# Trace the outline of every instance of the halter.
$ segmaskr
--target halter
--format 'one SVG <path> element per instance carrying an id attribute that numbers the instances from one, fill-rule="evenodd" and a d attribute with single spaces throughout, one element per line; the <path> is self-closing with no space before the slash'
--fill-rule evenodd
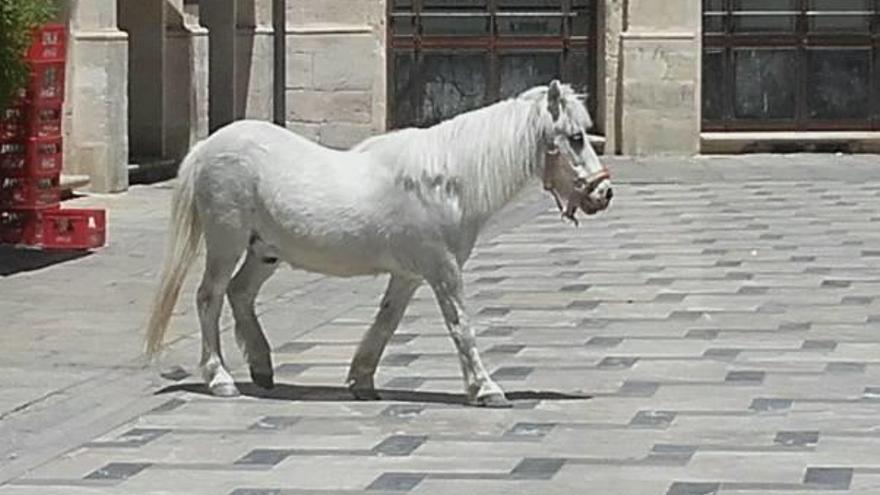
<path id="1" fill-rule="evenodd" d="M 569 207 L 564 206 L 558 192 L 554 187 L 550 178 L 551 168 L 548 164 L 550 160 L 558 160 L 559 150 L 556 146 L 551 146 L 546 152 L 547 156 L 545 160 L 543 183 L 544 190 L 550 193 L 554 200 L 558 209 L 562 213 L 562 217 L 571 221 L 578 227 L 579 222 L 575 216 L 577 209 L 577 204 L 572 209 L 572 204 L 569 200 Z M 604 165 L 600 170 L 583 180 L 584 190 L 582 194 L 588 196 L 604 181 L 612 179 L 610 172 Z M 576 189 L 581 189 L 579 188 L 576 183 Z"/>

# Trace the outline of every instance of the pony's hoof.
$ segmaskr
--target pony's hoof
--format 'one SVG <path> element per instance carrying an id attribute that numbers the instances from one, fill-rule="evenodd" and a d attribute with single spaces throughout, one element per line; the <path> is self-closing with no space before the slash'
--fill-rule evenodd
<path id="1" fill-rule="evenodd" d="M 241 394 L 238 389 L 234 384 L 230 383 L 220 383 L 210 387 L 212 394 L 217 397 L 231 398 L 232 397 L 237 397 Z"/>
<path id="2" fill-rule="evenodd" d="M 381 398 L 377 391 L 373 388 L 350 388 L 351 393 L 357 400 L 368 401 L 376 401 L 381 399 Z"/>
<path id="3" fill-rule="evenodd" d="M 264 389 L 270 390 L 275 387 L 274 376 L 272 373 L 262 373 L 257 371 L 253 368 L 250 368 L 250 372 L 253 383 L 260 387 Z"/>
<path id="4" fill-rule="evenodd" d="M 496 393 L 478 397 L 472 402 L 474 406 L 492 408 L 512 408 L 513 406 L 512 402 L 507 399 L 503 393 Z"/>

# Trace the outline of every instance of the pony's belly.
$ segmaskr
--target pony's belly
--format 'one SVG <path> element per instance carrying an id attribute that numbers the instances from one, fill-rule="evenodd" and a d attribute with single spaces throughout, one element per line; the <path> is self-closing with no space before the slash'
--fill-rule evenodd
<path id="1" fill-rule="evenodd" d="M 344 247 L 340 248 L 308 248 L 301 246 L 294 249 L 287 248 L 281 252 L 281 258 L 293 267 L 312 272 L 341 277 L 347 277 L 382 274 L 392 270 L 375 251 L 359 251 Z"/>

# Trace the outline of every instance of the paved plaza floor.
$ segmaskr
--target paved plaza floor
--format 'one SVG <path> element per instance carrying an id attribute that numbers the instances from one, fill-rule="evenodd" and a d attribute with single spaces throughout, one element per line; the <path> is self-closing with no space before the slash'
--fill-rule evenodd
<path id="1" fill-rule="evenodd" d="M 168 334 L 172 343 L 159 364 L 148 364 L 141 355 L 143 326 L 164 247 L 171 185 L 137 186 L 124 195 L 87 197 L 70 203 L 109 208 L 110 246 L 87 256 L 0 252 L 0 495 L 25 494 L 414 494 L 763 495 L 880 494 L 880 156 L 791 155 L 649 160 L 608 159 L 616 180 L 614 205 L 575 228 L 561 221 L 550 197 L 532 185 L 489 230 L 466 268 L 467 298 L 487 367 L 515 404 L 513 409 L 489 410 L 465 406 L 458 362 L 429 290 L 420 290 L 384 357 L 377 378 L 383 400 L 355 402 L 342 386 L 353 350 L 377 308 L 385 278 L 336 279 L 285 269 L 268 282 L 257 307 L 273 346 L 278 386 L 270 392 L 252 386 L 224 315 L 224 351 L 244 394 L 236 399 L 207 396 L 195 368 L 200 348 L 193 294 L 202 266 L 191 273 Z"/>

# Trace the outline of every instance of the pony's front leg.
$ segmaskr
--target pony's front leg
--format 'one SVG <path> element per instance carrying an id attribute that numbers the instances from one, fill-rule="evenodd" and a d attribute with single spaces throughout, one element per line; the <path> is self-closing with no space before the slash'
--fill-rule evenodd
<path id="1" fill-rule="evenodd" d="M 458 351 L 464 378 L 468 401 L 474 405 L 488 407 L 511 407 L 502 390 L 491 378 L 480 358 L 473 329 L 463 303 L 463 284 L 460 270 L 457 264 L 449 262 L 436 278 L 429 281 L 434 291 L 447 327 Z"/>
<path id="2" fill-rule="evenodd" d="M 392 275 L 378 313 L 372 325 L 362 339 L 352 361 L 346 383 L 356 398 L 363 400 L 377 400 L 379 397 L 375 390 L 374 377 L 380 359 L 389 340 L 397 328 L 411 299 L 422 280 L 396 275 Z"/>

